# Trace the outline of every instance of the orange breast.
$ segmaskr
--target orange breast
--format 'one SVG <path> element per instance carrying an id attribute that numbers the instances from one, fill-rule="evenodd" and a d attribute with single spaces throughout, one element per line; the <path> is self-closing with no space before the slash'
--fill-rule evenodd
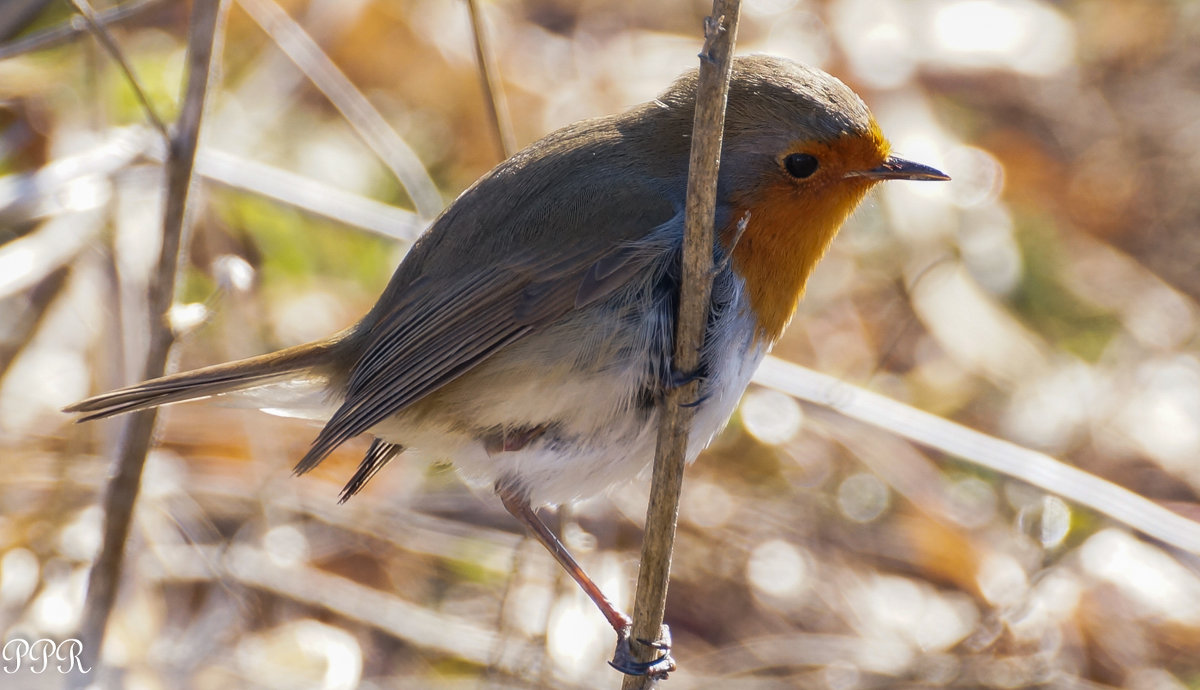
<path id="1" fill-rule="evenodd" d="M 790 320 L 815 265 L 824 254 L 844 221 L 861 200 L 871 185 L 862 182 L 842 181 L 813 190 L 800 189 L 781 179 L 780 183 L 764 187 L 736 208 L 731 226 L 723 230 L 722 236 L 726 241 L 733 236 L 733 227 L 748 211 L 749 221 L 732 254 L 734 270 L 743 278 L 751 307 L 758 323 L 757 340 L 771 344 L 779 337 Z"/>
<path id="2" fill-rule="evenodd" d="M 734 209 L 729 226 L 723 228 L 720 236 L 727 246 L 739 221 L 748 213 L 747 227 L 732 252 L 733 268 L 744 280 L 750 306 L 757 320 L 756 341 L 769 345 L 779 338 L 792 316 L 810 275 L 843 223 L 874 183 L 871 179 L 858 176 L 847 177 L 846 173 L 873 169 L 888 157 L 890 146 L 874 122 L 864 133 L 848 134 L 823 142 L 796 141 L 787 150 L 814 155 L 822 164 L 814 177 L 801 180 L 791 179 L 783 170 L 763 172 L 762 184 L 742 191 L 732 199 Z"/>

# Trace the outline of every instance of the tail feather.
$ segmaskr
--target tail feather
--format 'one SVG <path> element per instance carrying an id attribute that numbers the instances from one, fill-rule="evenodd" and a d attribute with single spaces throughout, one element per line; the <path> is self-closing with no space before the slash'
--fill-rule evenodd
<path id="1" fill-rule="evenodd" d="M 340 496 L 339 503 L 344 503 L 360 491 L 371 478 L 391 460 L 405 450 L 403 446 L 387 442 L 377 437 L 372 443 L 354 475 L 345 486 Z"/>
<path id="2" fill-rule="evenodd" d="M 338 340 L 328 340 L 298 346 L 267 354 L 166 376 L 92 397 L 63 408 L 66 413 L 83 413 L 76 421 L 82 422 L 173 403 L 251 388 L 308 374 L 321 375 Z"/>

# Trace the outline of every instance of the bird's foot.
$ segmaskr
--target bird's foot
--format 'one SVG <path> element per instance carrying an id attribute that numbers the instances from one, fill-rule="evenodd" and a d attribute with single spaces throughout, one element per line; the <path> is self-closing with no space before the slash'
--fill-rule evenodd
<path id="1" fill-rule="evenodd" d="M 615 669 L 627 675 L 636 676 L 648 676 L 655 680 L 665 680 L 676 668 L 676 663 L 670 655 L 671 640 L 669 628 L 664 623 L 660 630 L 659 638 L 654 641 L 637 638 L 636 642 L 662 653 L 656 659 L 646 662 L 638 661 L 632 651 L 630 633 L 628 628 L 618 633 L 618 639 L 613 659 L 608 663 Z"/>
<path id="2" fill-rule="evenodd" d="M 667 386 L 672 389 L 676 388 L 680 388 L 694 382 L 699 384 L 702 388 L 709 381 L 708 377 L 697 372 L 687 373 L 683 373 L 672 369 L 668 375 L 667 380 Z M 680 403 L 680 407 L 690 408 L 699 406 L 708 400 L 710 396 L 706 394 L 698 397 L 695 401 L 684 403 Z"/>
<path id="3" fill-rule="evenodd" d="M 708 382 L 708 377 L 698 372 L 687 373 L 676 371 L 673 369 L 668 373 L 666 383 L 669 388 L 680 388 L 694 382 L 703 385 Z"/>

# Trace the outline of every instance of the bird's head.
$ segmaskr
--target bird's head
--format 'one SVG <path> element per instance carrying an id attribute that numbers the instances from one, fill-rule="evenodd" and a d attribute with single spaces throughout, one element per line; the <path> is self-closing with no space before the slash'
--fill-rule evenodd
<path id="1" fill-rule="evenodd" d="M 949 180 L 948 176 L 933 168 L 892 155 L 890 145 L 861 98 L 841 81 L 824 72 L 784 58 L 760 55 L 735 58 L 729 90 L 718 199 L 726 227 L 717 228 L 727 241 L 736 235 L 736 223 L 748 216 L 746 228 L 733 251 L 734 269 L 744 280 L 764 338 L 774 341 L 790 318 L 812 270 L 847 217 L 875 184 L 887 180 Z M 697 75 L 694 71 L 676 81 L 658 100 L 671 109 L 686 110 L 695 98 Z"/>

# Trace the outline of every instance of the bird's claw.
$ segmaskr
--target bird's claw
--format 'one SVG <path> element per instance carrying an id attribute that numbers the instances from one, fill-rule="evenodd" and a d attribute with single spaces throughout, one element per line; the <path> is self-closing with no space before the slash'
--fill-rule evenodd
<path id="1" fill-rule="evenodd" d="M 694 382 L 702 384 L 706 383 L 709 378 L 697 372 L 687 373 L 671 370 L 668 376 L 668 386 L 671 388 L 679 388 Z"/>
<path id="2" fill-rule="evenodd" d="M 643 645 L 660 651 L 667 652 L 671 649 L 670 641 L 659 640 L 655 641 L 651 641 L 644 638 L 636 638 L 637 642 Z"/>
<path id="3" fill-rule="evenodd" d="M 717 37 L 725 31 L 726 29 L 724 16 L 716 17 L 709 16 L 704 18 L 704 24 L 705 42 L 701 51 L 698 56 L 702 60 L 711 64 L 716 64 L 713 45 Z"/>
<path id="4" fill-rule="evenodd" d="M 619 633 L 613 660 L 608 662 L 613 668 L 627 675 L 636 676 L 648 676 L 655 680 L 665 680 L 676 668 L 676 664 L 669 652 L 671 647 L 669 627 L 662 625 L 659 640 L 651 641 L 640 638 L 635 639 L 638 643 L 662 652 L 656 659 L 646 662 L 637 661 L 633 653 L 628 629 Z"/>
<path id="5" fill-rule="evenodd" d="M 688 373 L 683 373 L 678 371 L 672 370 L 668 376 L 668 384 L 670 388 L 680 388 L 694 382 L 700 384 L 701 388 L 709 381 L 707 377 L 696 372 Z M 699 406 L 708 400 L 710 396 L 706 394 L 698 397 L 695 401 L 684 403 L 680 403 L 680 407 L 689 408 L 693 408 Z"/>

